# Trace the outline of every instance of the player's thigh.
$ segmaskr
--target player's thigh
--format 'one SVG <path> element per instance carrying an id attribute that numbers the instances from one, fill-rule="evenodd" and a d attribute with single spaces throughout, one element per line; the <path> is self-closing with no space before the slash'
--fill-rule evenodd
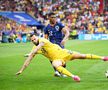
<path id="1" fill-rule="evenodd" d="M 55 68 L 63 65 L 63 61 L 61 60 L 55 60 L 51 62 L 53 63 L 52 64 Z"/>
<path id="2" fill-rule="evenodd" d="M 78 53 L 74 53 L 72 56 L 72 59 L 80 59 L 83 58 L 81 59 L 85 58 L 85 54 Z"/>

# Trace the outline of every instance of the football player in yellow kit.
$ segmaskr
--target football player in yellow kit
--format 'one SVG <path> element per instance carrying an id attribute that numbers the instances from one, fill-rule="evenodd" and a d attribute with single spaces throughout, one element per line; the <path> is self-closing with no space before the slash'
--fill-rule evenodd
<path id="1" fill-rule="evenodd" d="M 80 77 L 76 75 L 73 74 L 63 67 L 64 64 L 68 61 L 70 61 L 76 59 L 101 59 L 105 61 L 108 61 L 108 57 L 106 57 L 90 54 L 82 54 L 77 52 L 66 50 L 68 49 L 63 49 L 57 45 L 52 43 L 46 39 L 37 37 L 38 36 L 32 35 L 31 36 L 31 40 L 36 46 L 36 48 L 31 52 L 29 56 L 24 63 L 22 67 L 16 74 L 17 75 L 21 74 L 25 68 L 29 65 L 33 57 L 37 54 L 41 54 L 48 58 L 50 60 L 52 60 L 52 65 L 61 73 L 66 75 L 70 77 L 74 80 L 78 82 L 80 81 Z"/>

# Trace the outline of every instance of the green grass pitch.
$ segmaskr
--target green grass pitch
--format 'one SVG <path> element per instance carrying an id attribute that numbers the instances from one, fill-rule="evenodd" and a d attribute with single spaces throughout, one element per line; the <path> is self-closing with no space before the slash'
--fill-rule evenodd
<path id="1" fill-rule="evenodd" d="M 81 79 L 81 81 L 82 82 L 78 83 L 74 81 L 70 78 L 55 77 L 53 76 L 54 72 L 52 67 L 49 61 L 44 56 L 40 55 L 35 56 L 31 63 L 28 67 L 21 75 L 17 76 L 15 76 L 15 73 L 20 69 L 24 62 L 26 58 L 25 59 L 24 54 L 28 53 L 31 49 L 33 45 L 32 43 L 19 43 L 21 44 L 13 43 L 8 44 L 2 43 L 0 45 L 0 90 L 108 90 L 108 80 L 105 76 L 105 71 L 108 70 L 108 62 L 100 61 L 102 60 L 75 60 L 67 63 L 67 69 L 74 74 L 79 75 Z M 83 53 L 91 53 L 101 55 L 108 55 L 108 41 L 85 41 L 73 40 L 69 40 L 66 44 L 66 48 L 71 50 L 76 51 Z"/>

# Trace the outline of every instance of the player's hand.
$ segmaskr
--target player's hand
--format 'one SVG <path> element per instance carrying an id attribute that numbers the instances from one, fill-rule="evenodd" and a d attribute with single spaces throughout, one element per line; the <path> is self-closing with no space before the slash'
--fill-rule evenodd
<path id="1" fill-rule="evenodd" d="M 19 71 L 15 74 L 18 75 L 19 75 L 23 72 L 21 71 Z"/>

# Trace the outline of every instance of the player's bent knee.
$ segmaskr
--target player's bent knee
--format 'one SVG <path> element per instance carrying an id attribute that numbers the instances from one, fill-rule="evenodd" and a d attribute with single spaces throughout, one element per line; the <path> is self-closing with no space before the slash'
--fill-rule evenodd
<path id="1" fill-rule="evenodd" d="M 60 66 L 62 66 L 62 61 L 58 60 L 54 60 L 52 63 L 52 65 L 56 68 Z"/>

